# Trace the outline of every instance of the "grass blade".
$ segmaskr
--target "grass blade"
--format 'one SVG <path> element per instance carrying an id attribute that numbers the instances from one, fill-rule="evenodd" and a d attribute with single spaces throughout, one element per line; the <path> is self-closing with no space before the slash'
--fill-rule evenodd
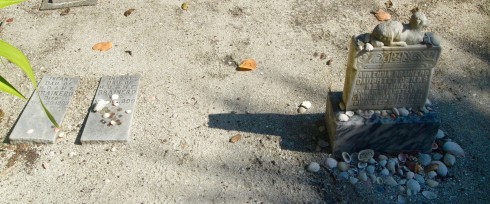
<path id="1" fill-rule="evenodd" d="M 11 62 L 17 65 L 28 77 L 35 88 L 37 91 L 37 83 L 31 66 L 26 56 L 20 50 L 13 46 L 1 40 L 0 41 L 0 56 L 5 58 Z"/>
<path id="2" fill-rule="evenodd" d="M 0 77 L 0 91 L 11 94 L 25 100 L 27 99 L 14 87 L 5 79 L 1 76 Z"/>
<path id="3" fill-rule="evenodd" d="M 3 8 L 11 5 L 20 3 L 26 0 L 0 0 L 0 8 Z"/>

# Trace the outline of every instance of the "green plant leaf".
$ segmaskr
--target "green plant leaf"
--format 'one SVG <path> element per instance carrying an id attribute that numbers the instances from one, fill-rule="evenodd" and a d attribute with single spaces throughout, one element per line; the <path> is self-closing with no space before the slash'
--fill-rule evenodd
<path id="1" fill-rule="evenodd" d="M 59 128 L 60 127 L 52 115 L 45 106 L 41 99 L 40 94 L 39 96 L 39 91 L 38 94 L 39 100 L 44 111 L 51 122 L 56 128 Z"/>
<path id="2" fill-rule="evenodd" d="M 0 0 L 0 8 L 3 8 L 11 5 L 20 3 L 26 0 Z"/>
<path id="3" fill-rule="evenodd" d="M 23 71 L 28 77 L 35 88 L 37 91 L 37 83 L 31 66 L 26 56 L 20 50 L 13 46 L 1 40 L 0 41 L 0 56 L 5 58 L 16 65 L 23 70 Z"/>
<path id="4" fill-rule="evenodd" d="M 5 79 L 1 76 L 0 77 L 0 91 L 2 91 L 13 95 L 23 99 L 26 100 L 26 98 L 14 87 Z"/>

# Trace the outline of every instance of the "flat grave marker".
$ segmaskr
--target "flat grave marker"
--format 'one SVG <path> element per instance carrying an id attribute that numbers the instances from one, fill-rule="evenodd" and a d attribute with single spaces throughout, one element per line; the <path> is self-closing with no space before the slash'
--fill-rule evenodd
<path id="1" fill-rule="evenodd" d="M 36 92 L 31 95 L 30 100 L 24 109 L 9 137 L 9 139 L 12 144 L 25 143 L 54 143 L 56 136 L 56 130 L 54 126 L 48 118 L 43 109 L 39 100 L 38 94 Z M 50 112 L 54 118 L 60 125 L 68 108 L 79 82 L 79 77 L 65 77 L 45 76 L 39 84 L 38 89 L 39 94 L 45 106 Z"/>
<path id="2" fill-rule="evenodd" d="M 127 142 L 130 134 L 130 127 L 134 112 L 135 106 L 137 102 L 137 98 L 139 87 L 140 75 L 126 75 L 122 76 L 107 76 L 102 78 L 99 84 L 98 88 L 88 115 L 85 124 L 80 140 L 81 144 L 90 143 L 117 142 Z M 97 111 L 93 110 L 98 106 L 100 106 Z"/>

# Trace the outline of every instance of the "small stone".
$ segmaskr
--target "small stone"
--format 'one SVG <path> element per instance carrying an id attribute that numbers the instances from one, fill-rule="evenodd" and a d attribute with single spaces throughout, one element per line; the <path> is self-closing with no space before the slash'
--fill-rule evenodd
<path id="1" fill-rule="evenodd" d="M 68 154 L 70 158 L 71 157 L 78 155 L 77 154 L 76 152 L 71 152 Z"/>
<path id="2" fill-rule="evenodd" d="M 304 101 L 299 105 L 302 107 L 306 108 L 307 109 L 311 108 L 312 105 L 310 101 Z"/>
<path id="3" fill-rule="evenodd" d="M 359 179 L 352 176 L 352 177 L 349 178 L 349 182 L 352 184 L 356 184 L 359 180 Z"/>
<path id="4" fill-rule="evenodd" d="M 444 138 L 445 135 L 443 131 L 439 129 L 437 133 L 436 134 L 436 139 L 440 139 Z"/>
<path id="5" fill-rule="evenodd" d="M 368 164 L 375 164 L 376 162 L 374 158 L 370 158 L 368 161 Z"/>
<path id="6" fill-rule="evenodd" d="M 368 165 L 366 168 L 366 172 L 371 175 L 372 174 L 374 174 L 375 170 L 375 166 L 371 165 Z"/>
<path id="7" fill-rule="evenodd" d="M 315 173 L 319 171 L 320 170 L 320 166 L 319 164 L 315 162 L 312 162 L 308 165 L 307 170 L 314 173 Z"/>
<path id="8" fill-rule="evenodd" d="M 50 155 L 51 157 L 55 155 L 56 153 L 54 151 L 50 151 L 49 153 L 49 157 Z"/>
<path id="9" fill-rule="evenodd" d="M 103 116 L 103 118 L 108 118 L 112 115 L 109 113 L 104 113 Z"/>
<path id="10" fill-rule="evenodd" d="M 332 169 L 337 167 L 338 163 L 336 159 L 332 158 L 327 158 L 325 162 L 325 166 L 326 164 L 327 168 Z"/>
<path id="11" fill-rule="evenodd" d="M 381 160 L 379 163 L 379 164 L 381 167 L 385 167 L 387 163 L 387 160 Z"/>
<path id="12" fill-rule="evenodd" d="M 237 134 L 233 136 L 232 136 L 229 141 L 231 143 L 235 143 L 241 140 L 241 134 Z"/>
<path id="13" fill-rule="evenodd" d="M 406 116 L 410 115 L 409 114 L 409 111 L 405 108 L 399 108 L 398 110 L 400 115 L 405 117 Z"/>
<path id="14" fill-rule="evenodd" d="M 381 175 L 386 176 L 388 176 L 390 174 L 388 169 L 384 168 L 383 169 L 381 172 Z"/>
<path id="15" fill-rule="evenodd" d="M 407 181 L 407 179 L 400 179 L 398 183 L 400 185 L 405 185 Z"/>
<path id="16" fill-rule="evenodd" d="M 355 116 L 353 115 L 356 114 L 352 111 L 346 111 L 345 114 L 346 115 L 349 117 Z"/>
<path id="17" fill-rule="evenodd" d="M 409 179 L 409 180 L 414 178 L 415 174 L 412 172 L 407 172 L 405 177 L 407 178 L 405 179 Z"/>
<path id="18" fill-rule="evenodd" d="M 399 186 L 399 191 L 401 192 L 405 192 L 406 190 L 404 186 Z"/>
<path id="19" fill-rule="evenodd" d="M 49 167 L 49 163 L 43 163 L 42 166 L 44 169 L 48 169 Z"/>
<path id="20" fill-rule="evenodd" d="M 358 174 L 358 178 L 362 181 L 367 181 L 368 177 L 365 171 L 360 171 Z"/>
<path id="21" fill-rule="evenodd" d="M 419 174 L 415 174 L 414 178 L 415 178 L 416 181 L 420 184 L 425 184 L 425 180 L 423 176 Z"/>
<path id="22" fill-rule="evenodd" d="M 387 156 L 383 155 L 379 155 L 378 158 L 379 161 L 387 160 L 389 158 Z"/>
<path id="23" fill-rule="evenodd" d="M 110 179 L 106 179 L 103 181 L 107 184 L 111 182 L 111 180 Z"/>
<path id="24" fill-rule="evenodd" d="M 132 111 L 133 110 L 126 110 L 125 113 L 130 114 Z"/>
<path id="25" fill-rule="evenodd" d="M 374 113 L 375 114 L 379 116 L 380 114 L 381 116 L 381 111 L 379 110 L 375 110 Z"/>
<path id="26" fill-rule="evenodd" d="M 436 181 L 431 179 L 428 179 L 426 182 L 429 187 L 434 188 L 438 186 L 440 184 Z"/>
<path id="27" fill-rule="evenodd" d="M 348 121 L 349 119 L 349 117 L 345 114 L 339 114 L 337 118 L 339 121 L 344 122 Z"/>
<path id="28" fill-rule="evenodd" d="M 424 191 L 422 192 L 423 196 L 430 200 L 438 198 L 437 197 L 437 195 L 435 193 L 428 191 Z"/>
<path id="29" fill-rule="evenodd" d="M 400 114 L 399 110 L 396 108 L 392 108 L 393 113 L 397 116 L 401 115 Z"/>
<path id="30" fill-rule="evenodd" d="M 297 110 L 297 112 L 303 114 L 301 113 L 305 113 L 307 109 L 304 107 L 299 107 Z"/>
<path id="31" fill-rule="evenodd" d="M 116 125 L 118 123 L 116 121 L 112 120 L 110 121 L 110 125 Z"/>
<path id="32" fill-rule="evenodd" d="M 383 183 L 390 186 L 394 186 L 398 185 L 398 184 L 392 176 L 390 176 L 386 177 L 383 181 Z"/>

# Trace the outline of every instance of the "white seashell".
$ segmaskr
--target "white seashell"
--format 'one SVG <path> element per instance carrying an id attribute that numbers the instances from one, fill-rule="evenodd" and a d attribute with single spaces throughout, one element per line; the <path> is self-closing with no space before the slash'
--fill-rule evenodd
<path id="1" fill-rule="evenodd" d="M 320 166 L 319 164 L 315 162 L 312 162 L 308 165 L 307 169 L 309 172 L 313 172 L 314 173 L 319 171 L 320 170 Z"/>
<path id="2" fill-rule="evenodd" d="M 425 166 L 429 165 L 432 160 L 430 155 L 428 154 L 419 154 L 418 159 L 418 161 L 421 165 L 425 167 Z"/>
<path id="3" fill-rule="evenodd" d="M 350 177 L 349 180 L 351 184 L 356 184 L 359 180 L 359 179 L 354 177 Z"/>
<path id="4" fill-rule="evenodd" d="M 389 176 L 385 178 L 383 182 L 385 182 L 383 183 L 389 186 L 394 186 L 398 185 L 398 184 L 392 176 Z"/>
<path id="5" fill-rule="evenodd" d="M 371 164 L 375 164 L 376 162 L 374 158 L 372 158 L 368 160 L 368 163 Z"/>
<path id="6" fill-rule="evenodd" d="M 360 171 L 358 174 L 358 178 L 362 181 L 367 181 L 368 177 L 365 171 Z"/>
<path id="7" fill-rule="evenodd" d="M 407 172 L 405 176 L 407 180 L 408 179 L 413 179 L 415 175 L 414 172 Z"/>
<path id="8" fill-rule="evenodd" d="M 373 158 L 374 154 L 375 154 L 374 150 L 370 149 L 364 149 L 366 150 L 361 150 L 358 154 L 358 160 L 364 162 L 368 162 L 369 160 L 369 159 Z"/>
<path id="9" fill-rule="evenodd" d="M 360 169 L 366 168 L 368 164 L 365 162 L 359 162 L 357 166 L 358 166 L 359 170 Z"/>
<path id="10" fill-rule="evenodd" d="M 339 121 L 344 122 L 348 121 L 349 119 L 349 117 L 347 115 L 343 114 L 339 114 L 337 118 Z"/>
<path id="11" fill-rule="evenodd" d="M 396 108 L 392 108 L 393 113 L 397 116 L 401 115 L 400 114 L 399 110 Z"/>
<path id="12" fill-rule="evenodd" d="M 415 180 L 411 179 L 407 181 L 406 184 L 407 189 L 411 191 L 414 194 L 418 193 L 421 189 L 420 184 Z"/>
<path id="13" fill-rule="evenodd" d="M 381 172 L 381 175 L 386 176 L 388 176 L 390 174 L 388 169 L 384 168 Z"/>
<path id="14" fill-rule="evenodd" d="M 126 110 L 125 113 L 130 114 L 132 111 L 133 110 Z"/>
<path id="15" fill-rule="evenodd" d="M 308 109 L 312 107 L 312 105 L 310 101 L 303 101 L 300 105 L 300 106 L 305 108 Z"/>
<path id="16" fill-rule="evenodd" d="M 346 111 L 345 114 L 349 117 L 355 116 L 353 115 L 356 114 L 352 111 Z"/>
<path id="17" fill-rule="evenodd" d="M 457 143 L 453 142 L 445 142 L 442 148 L 445 152 L 450 153 L 456 156 L 460 157 L 464 157 L 465 155 L 465 153 L 463 149 Z"/>
<path id="18" fill-rule="evenodd" d="M 370 165 L 366 167 L 366 172 L 371 175 L 372 174 L 374 174 L 375 170 L 375 166 L 371 165 Z"/>
<path id="19" fill-rule="evenodd" d="M 385 167 L 387 163 L 387 160 L 381 160 L 379 163 L 379 164 L 381 167 Z"/>
<path id="20" fill-rule="evenodd" d="M 337 168 L 341 171 L 347 171 L 349 168 L 349 164 L 345 162 L 338 162 Z"/>
<path id="21" fill-rule="evenodd" d="M 34 132 L 34 129 L 30 129 L 25 132 L 28 134 L 30 134 Z"/>
<path id="22" fill-rule="evenodd" d="M 115 100 L 119 99 L 119 95 L 118 94 L 114 94 L 111 96 L 111 100 Z"/>
<path id="23" fill-rule="evenodd" d="M 438 153 L 434 153 L 432 156 L 432 158 L 434 161 L 438 161 L 442 159 L 443 157 L 443 155 Z"/>
<path id="24" fill-rule="evenodd" d="M 435 163 L 436 165 L 437 163 L 438 167 L 436 171 L 438 175 L 442 176 L 443 177 L 447 176 L 448 170 L 446 166 L 443 162 L 439 161 L 432 161 L 431 164 Z"/>
<path id="25" fill-rule="evenodd" d="M 342 157 L 344 162 L 349 163 L 353 160 L 352 159 L 351 155 L 347 152 L 342 152 Z"/>
<path id="26" fill-rule="evenodd" d="M 437 195 L 435 193 L 428 191 L 424 191 L 422 192 L 423 196 L 430 200 L 438 198 L 437 197 Z"/>
<path id="27" fill-rule="evenodd" d="M 389 158 L 387 156 L 383 155 L 379 155 L 378 157 L 378 161 L 386 160 Z"/>
<path id="28" fill-rule="evenodd" d="M 306 112 L 306 108 L 302 107 L 299 107 L 297 111 L 299 113 L 305 113 Z"/>
<path id="29" fill-rule="evenodd" d="M 118 123 L 116 121 L 112 120 L 110 122 L 111 125 L 116 125 Z"/>
<path id="30" fill-rule="evenodd" d="M 450 167 L 454 166 L 454 165 L 456 161 L 456 157 L 454 155 L 447 153 L 446 153 L 443 158 L 443 160 L 446 166 Z"/>
<path id="31" fill-rule="evenodd" d="M 94 112 L 97 112 L 103 109 L 106 105 L 110 103 L 110 102 L 103 99 L 99 99 L 95 105 L 93 109 Z"/>
<path id="32" fill-rule="evenodd" d="M 372 44 L 368 43 L 366 43 L 365 48 L 366 51 L 372 51 L 374 48 Z"/>
<path id="33" fill-rule="evenodd" d="M 445 134 L 444 133 L 440 128 L 436 134 L 436 139 L 440 139 L 444 138 Z"/>
<path id="34" fill-rule="evenodd" d="M 64 132 L 60 132 L 58 136 L 60 138 L 64 138 L 66 135 L 66 133 Z"/>
<path id="35" fill-rule="evenodd" d="M 103 118 L 109 118 L 111 114 L 109 113 L 104 113 L 103 116 Z"/>
<path id="36" fill-rule="evenodd" d="M 338 163 L 336 159 L 332 158 L 327 158 L 325 162 L 325 164 L 327 167 L 327 168 L 331 169 L 336 168 Z"/>
<path id="37" fill-rule="evenodd" d="M 436 177 L 437 175 L 438 174 L 434 171 L 431 171 L 427 173 L 427 177 L 431 179 Z"/>
<path id="38" fill-rule="evenodd" d="M 436 181 L 431 179 L 428 179 L 426 182 L 429 187 L 434 188 L 438 186 L 440 184 Z"/>
<path id="39" fill-rule="evenodd" d="M 402 116 L 408 116 L 409 115 L 409 111 L 405 108 L 398 108 L 399 114 Z"/>

